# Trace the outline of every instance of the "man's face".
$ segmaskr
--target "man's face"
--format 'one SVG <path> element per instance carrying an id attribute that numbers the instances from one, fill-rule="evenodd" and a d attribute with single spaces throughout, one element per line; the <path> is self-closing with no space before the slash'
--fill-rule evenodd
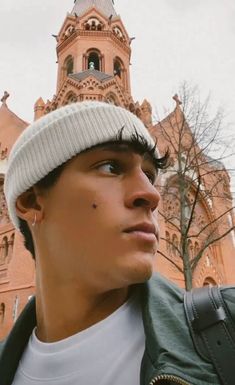
<path id="1" fill-rule="evenodd" d="M 79 285 L 81 284 L 99 291 L 124 287 L 144 281 L 151 276 L 153 268 L 153 261 L 158 242 L 158 230 L 155 210 L 158 205 L 160 197 L 154 185 L 157 175 L 157 171 L 149 155 L 140 155 L 134 152 L 131 146 L 123 145 L 106 145 L 84 152 L 69 161 L 55 185 L 41 196 L 44 214 L 40 227 L 40 245 L 43 245 L 43 254 L 50 269 L 64 281 Z"/>

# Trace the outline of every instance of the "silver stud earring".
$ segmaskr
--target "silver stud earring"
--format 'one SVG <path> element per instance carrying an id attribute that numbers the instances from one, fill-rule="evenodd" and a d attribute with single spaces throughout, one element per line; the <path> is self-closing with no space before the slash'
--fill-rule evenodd
<path id="1" fill-rule="evenodd" d="M 37 221 L 37 217 L 35 212 L 34 217 L 34 219 L 32 223 L 33 228 L 34 227 Z"/>

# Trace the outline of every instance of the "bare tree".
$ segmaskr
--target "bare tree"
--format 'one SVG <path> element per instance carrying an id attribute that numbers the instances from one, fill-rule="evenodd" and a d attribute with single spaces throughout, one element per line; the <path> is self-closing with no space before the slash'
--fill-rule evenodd
<path id="1" fill-rule="evenodd" d="M 201 102 L 198 88 L 194 88 L 185 83 L 180 87 L 179 96 L 175 94 L 176 107 L 174 111 L 156 125 L 155 130 L 158 142 L 161 148 L 168 147 L 171 155 L 170 166 L 163 176 L 160 187 L 163 200 L 162 208 L 159 212 L 165 222 L 168 232 L 161 238 L 165 243 L 165 250 L 159 250 L 160 254 L 174 265 L 184 276 L 186 289 L 191 290 L 193 283 L 193 274 L 200 260 L 206 251 L 235 229 L 233 217 L 232 197 L 230 191 L 230 177 L 222 162 L 232 154 L 232 143 L 229 137 L 225 141 L 223 127 L 224 117 L 223 112 L 220 108 L 211 118 L 210 113 L 210 97 Z M 168 235 L 174 233 L 178 234 L 173 239 Z"/>

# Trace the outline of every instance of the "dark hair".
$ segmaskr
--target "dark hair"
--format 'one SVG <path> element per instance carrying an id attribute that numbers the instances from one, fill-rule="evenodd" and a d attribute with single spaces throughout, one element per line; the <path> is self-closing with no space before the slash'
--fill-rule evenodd
<path id="1" fill-rule="evenodd" d="M 63 164 L 54 169 L 38 182 L 37 181 L 36 186 L 42 189 L 48 189 L 52 187 L 53 187 L 59 178 L 66 164 L 67 163 L 63 163 Z M 26 221 L 18 217 L 19 223 L 19 228 L 24 238 L 24 244 L 26 248 L 32 255 L 33 259 L 35 259 L 35 251 L 34 244 L 31 232 L 28 225 Z"/>
<path id="2" fill-rule="evenodd" d="M 164 155 L 162 156 L 164 157 L 159 158 L 156 150 L 157 146 L 157 138 L 155 141 L 154 145 L 149 144 L 146 138 L 137 132 L 137 130 L 134 131 L 129 140 L 124 140 L 123 137 L 123 132 L 125 127 L 122 127 L 122 128 L 118 134 L 116 139 L 115 144 L 120 144 L 125 143 L 129 144 L 135 153 L 142 155 L 146 153 L 150 156 L 153 162 L 156 169 L 166 169 L 169 165 L 169 149 L 166 150 Z"/>
<path id="3" fill-rule="evenodd" d="M 163 157 L 159 158 L 157 157 L 156 148 L 157 142 L 152 146 L 147 142 L 146 138 L 139 134 L 136 130 L 131 136 L 129 140 L 123 139 L 123 128 L 119 132 L 116 139 L 112 140 L 108 142 L 96 145 L 92 147 L 81 152 L 80 153 L 88 151 L 97 148 L 101 147 L 107 144 L 126 144 L 130 145 L 133 151 L 141 155 L 148 153 L 152 160 L 156 169 L 164 169 L 168 167 L 169 159 L 169 150 L 166 151 Z M 43 190 L 49 189 L 55 185 L 66 165 L 67 161 L 50 172 L 35 185 Z M 19 227 L 22 234 L 24 238 L 24 244 L 26 248 L 32 255 L 33 259 L 35 259 L 35 250 L 32 235 L 28 225 L 26 221 L 18 217 L 19 223 Z"/>

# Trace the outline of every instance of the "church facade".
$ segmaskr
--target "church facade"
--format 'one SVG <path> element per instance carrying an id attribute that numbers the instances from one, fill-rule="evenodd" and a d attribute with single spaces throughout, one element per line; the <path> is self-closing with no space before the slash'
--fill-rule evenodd
<path id="1" fill-rule="evenodd" d="M 172 114 L 159 124 L 153 124 L 151 106 L 146 99 L 143 103 L 135 102 L 131 94 L 130 73 L 131 44 L 132 40 L 115 9 L 112 0 L 75 0 L 72 11 L 67 15 L 59 32 L 55 37 L 57 42 L 58 71 L 56 92 L 52 99 L 46 102 L 40 97 L 36 102 L 34 108 L 35 120 L 55 109 L 67 104 L 87 100 L 96 100 L 114 104 L 126 108 L 139 117 L 153 136 L 157 139 L 160 151 L 165 152 L 166 143 L 162 131 L 170 133 L 178 121 L 183 119 L 179 98 L 175 97 L 176 107 Z M 4 175 L 7 168 L 7 157 L 14 142 L 28 124 L 18 117 L 8 108 L 7 103 L 8 94 L 4 93 L 0 109 L 0 168 L 1 172 L 0 189 L 0 339 L 5 336 L 29 298 L 34 294 L 35 273 L 33 260 L 24 247 L 21 236 L 14 228 L 9 219 L 3 192 Z M 163 194 L 160 210 L 166 214 L 159 216 L 162 238 L 159 248 L 160 252 L 156 260 L 156 269 L 184 287 L 184 280 L 182 272 L 182 263 L 175 252 L 179 247 L 180 235 L 174 222 L 168 220 L 179 207 L 172 191 L 177 193 L 177 182 L 167 170 L 163 175 L 162 180 L 163 185 L 171 185 L 171 194 Z M 228 231 L 227 235 L 206 249 L 195 267 L 193 275 L 193 286 L 201 286 L 207 284 L 213 284 L 232 283 L 235 275 L 235 262 L 232 256 L 235 248 L 234 231 Z M 223 225 L 225 229 L 233 226 L 233 218 L 231 210 L 232 200 L 229 190 L 229 176 L 223 167 L 218 174 L 214 172 L 214 178 L 220 178 L 217 188 L 222 195 L 226 192 L 224 201 L 218 199 L 212 204 L 207 198 L 197 206 L 195 223 L 203 227 L 220 213 L 227 212 L 223 219 Z M 200 247 L 200 235 L 187 244 L 192 258 Z M 203 183 L 205 187 L 214 182 L 208 176 Z M 194 192 L 192 188 L 188 193 L 188 200 L 193 199 Z"/>

